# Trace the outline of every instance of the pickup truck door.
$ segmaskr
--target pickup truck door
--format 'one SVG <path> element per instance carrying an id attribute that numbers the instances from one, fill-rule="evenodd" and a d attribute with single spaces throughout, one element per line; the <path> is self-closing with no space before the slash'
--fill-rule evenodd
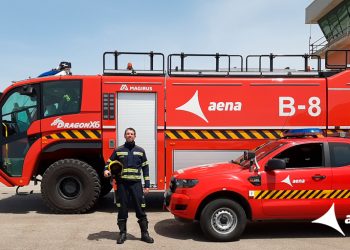
<path id="1" fill-rule="evenodd" d="M 331 199 L 326 198 L 331 194 L 332 182 L 332 171 L 330 167 L 325 167 L 324 150 L 324 145 L 321 141 L 317 143 L 307 143 L 284 147 L 277 150 L 266 158 L 264 165 L 270 158 L 278 158 L 286 160 L 286 169 L 261 172 L 262 180 L 262 191 L 260 195 L 255 197 L 261 199 L 264 213 L 269 217 L 280 219 L 308 219 L 317 218 L 326 213 L 332 204 Z"/>
<path id="2" fill-rule="evenodd" d="M 346 216 L 350 215 L 350 143 L 342 142 L 329 142 L 330 164 L 332 168 L 333 177 L 332 188 L 335 192 L 331 198 L 335 205 L 335 212 L 336 216 L 340 219 L 346 218 Z"/>

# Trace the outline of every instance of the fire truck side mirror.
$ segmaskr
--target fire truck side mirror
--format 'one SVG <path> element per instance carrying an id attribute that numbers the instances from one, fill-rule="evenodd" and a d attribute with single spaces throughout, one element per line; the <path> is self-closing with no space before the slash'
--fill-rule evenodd
<path id="1" fill-rule="evenodd" d="M 270 159 L 267 163 L 265 167 L 265 171 L 271 171 L 281 169 L 286 169 L 286 162 L 284 160 L 280 159 L 279 159 L 273 158 L 275 159 Z"/>
<path id="2" fill-rule="evenodd" d="M 30 86 L 26 85 L 28 86 L 23 86 L 20 91 L 21 96 L 22 95 L 33 96 L 34 92 L 34 87 L 32 86 Z"/>

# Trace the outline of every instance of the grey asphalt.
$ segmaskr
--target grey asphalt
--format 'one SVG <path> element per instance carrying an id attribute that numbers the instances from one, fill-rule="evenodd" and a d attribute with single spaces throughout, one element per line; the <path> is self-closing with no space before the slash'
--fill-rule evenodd
<path id="1" fill-rule="evenodd" d="M 155 244 L 148 244 L 140 241 L 140 233 L 134 211 L 130 213 L 128 223 L 128 240 L 122 245 L 116 245 L 116 239 L 117 235 L 116 216 L 112 193 L 101 199 L 92 213 L 75 215 L 60 215 L 54 214 L 45 206 L 41 196 L 39 186 L 22 188 L 22 192 L 34 190 L 33 194 L 27 195 L 15 195 L 15 188 L 8 188 L 0 184 L 0 250 L 15 249 L 118 249 L 220 249 L 285 249 L 350 249 L 350 226 L 343 223 L 340 225 L 347 237 L 341 236 L 338 232 L 324 225 L 313 224 L 309 222 L 268 222 L 252 223 L 248 225 L 240 241 L 224 243 L 209 242 L 202 234 L 198 223 L 185 224 L 174 220 L 170 213 L 162 209 L 162 193 L 154 192 L 148 194 L 146 198 L 148 206 L 148 216 L 150 223 L 150 234 L 155 240 Z"/>

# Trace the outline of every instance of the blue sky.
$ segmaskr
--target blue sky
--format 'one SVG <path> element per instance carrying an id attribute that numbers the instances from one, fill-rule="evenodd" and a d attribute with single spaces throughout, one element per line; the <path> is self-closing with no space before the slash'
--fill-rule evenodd
<path id="1" fill-rule="evenodd" d="M 305 8 L 313 1 L 309 0 L 249 0 L 244 1 L 236 0 L 143 0 L 124 1 L 116 0 L 102 0 L 98 1 L 82 0 L 69 0 L 51 1 L 33 0 L 29 1 L 17 0 L 0 0 L 0 58 L 1 62 L 0 73 L 0 92 L 14 81 L 36 76 L 41 73 L 57 66 L 60 61 L 71 61 L 73 74 L 102 74 L 102 54 L 106 51 L 154 51 L 166 54 L 183 52 L 188 53 L 222 53 L 247 55 L 252 54 L 264 54 L 272 52 L 278 54 L 307 54 L 310 31 L 310 26 L 305 24 Z M 316 40 L 322 36 L 317 24 L 311 27 L 312 41 Z"/>

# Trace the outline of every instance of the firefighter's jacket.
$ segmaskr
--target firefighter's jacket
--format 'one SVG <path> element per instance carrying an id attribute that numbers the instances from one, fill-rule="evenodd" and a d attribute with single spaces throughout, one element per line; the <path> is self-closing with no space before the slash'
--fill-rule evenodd
<path id="1" fill-rule="evenodd" d="M 141 181 L 141 170 L 142 172 L 145 184 L 145 188 L 149 188 L 150 186 L 149 167 L 146 155 L 144 149 L 138 146 L 133 143 L 125 143 L 125 144 L 115 149 L 107 162 L 106 169 L 108 169 L 108 164 L 116 160 L 122 163 L 123 167 L 120 176 L 116 177 L 118 182 L 118 179 L 132 181 Z"/>

